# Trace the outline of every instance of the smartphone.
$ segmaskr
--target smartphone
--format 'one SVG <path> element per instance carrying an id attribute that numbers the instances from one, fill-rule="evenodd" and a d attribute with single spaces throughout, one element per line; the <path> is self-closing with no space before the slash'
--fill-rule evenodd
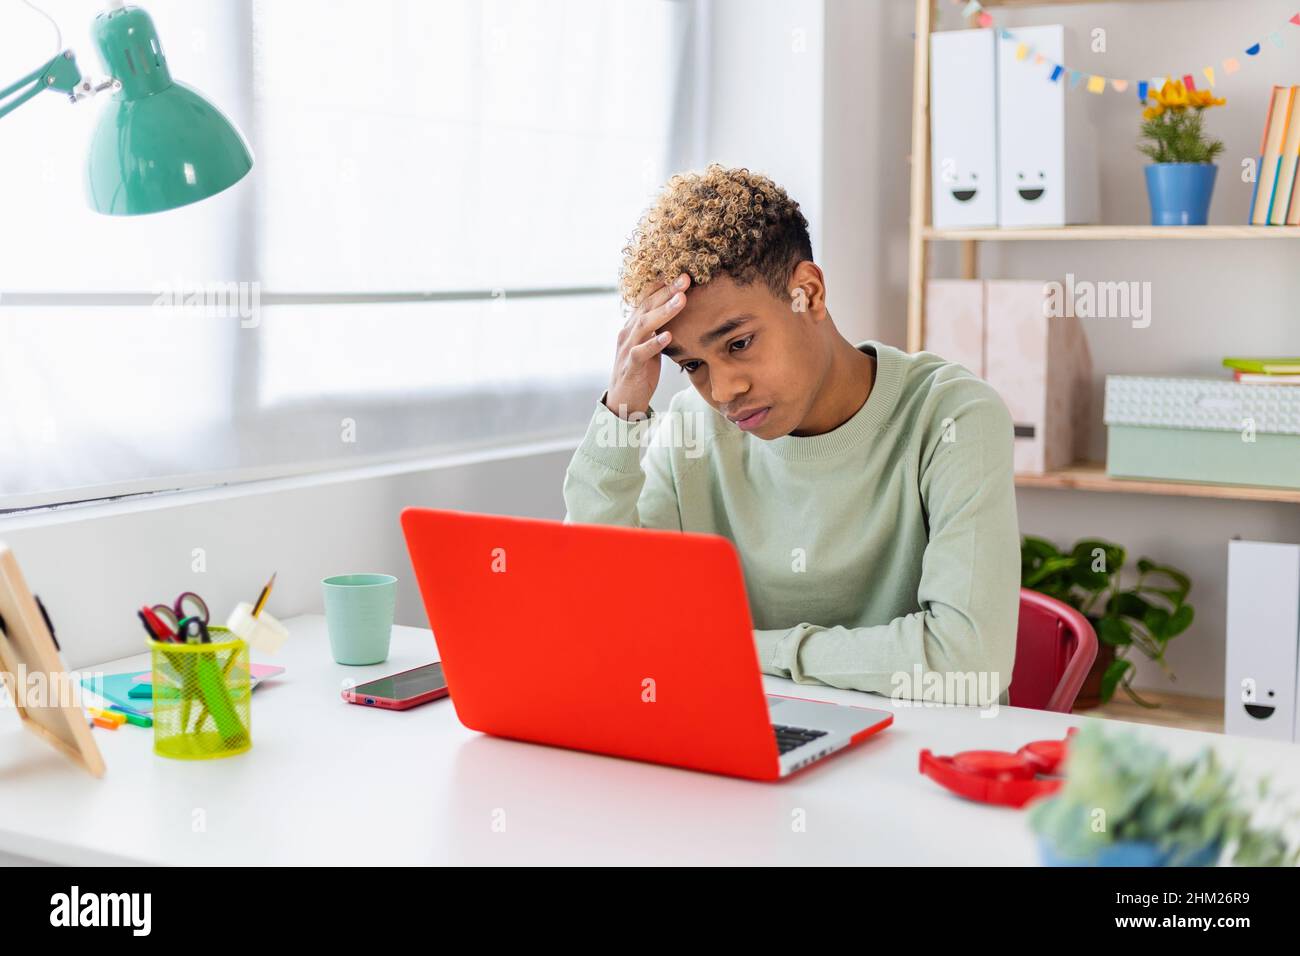
<path id="1" fill-rule="evenodd" d="M 390 676 L 359 684 L 342 692 L 343 699 L 352 704 L 397 710 L 404 710 L 448 695 L 448 690 L 440 663 L 432 663 Z"/>

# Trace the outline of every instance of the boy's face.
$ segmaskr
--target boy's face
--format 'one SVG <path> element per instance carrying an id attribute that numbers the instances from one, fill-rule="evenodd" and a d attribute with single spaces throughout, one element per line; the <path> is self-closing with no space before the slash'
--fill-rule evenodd
<path id="1" fill-rule="evenodd" d="M 819 314 L 796 299 L 778 300 L 762 280 L 740 286 L 723 273 L 704 285 L 688 287 L 684 308 L 663 327 L 672 333 L 671 343 L 662 351 L 687 374 L 693 386 L 714 409 L 754 436 L 769 440 L 793 433 L 805 419 L 820 388 L 830 362 L 820 330 Z"/>

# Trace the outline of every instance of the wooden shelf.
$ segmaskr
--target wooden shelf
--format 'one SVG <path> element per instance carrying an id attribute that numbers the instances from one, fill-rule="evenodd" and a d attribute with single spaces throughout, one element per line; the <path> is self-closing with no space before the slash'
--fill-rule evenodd
<path id="1" fill-rule="evenodd" d="M 1145 700 L 1161 705 L 1156 709 L 1149 709 L 1132 702 L 1122 690 L 1118 690 L 1110 702 L 1100 707 L 1076 711 L 1080 715 L 1215 733 L 1224 733 L 1224 700 L 1186 695 L 1138 688 L 1138 692 Z"/>
<path id="2" fill-rule="evenodd" d="M 1125 493 L 1269 502 L 1300 503 L 1300 489 L 1275 488 L 1256 486 L 1226 485 L 1161 480 L 1113 478 L 1107 475 L 1104 465 L 1096 463 L 1082 463 L 1067 468 L 1042 474 L 1016 474 L 1015 479 L 1016 487 L 1078 490 L 1096 492 Z"/>
<path id="3" fill-rule="evenodd" d="M 926 240 L 981 241 L 1029 241 L 1056 240 L 1079 241 L 1122 240 L 1257 240 L 1300 239 L 1300 226 L 1206 225 L 1202 226 L 1100 225 L 1079 225 L 1062 227 L 1046 227 L 938 229 L 930 225 L 924 228 L 923 235 Z"/>
<path id="4" fill-rule="evenodd" d="M 1046 7 L 1068 5 L 1078 5 L 1107 2 L 1115 2 L 1115 0 L 982 0 L 982 6 L 987 7 Z M 1168 0 L 1129 0 L 1130 3 L 1152 3 L 1157 2 L 1161 3 L 1168 2 Z"/>

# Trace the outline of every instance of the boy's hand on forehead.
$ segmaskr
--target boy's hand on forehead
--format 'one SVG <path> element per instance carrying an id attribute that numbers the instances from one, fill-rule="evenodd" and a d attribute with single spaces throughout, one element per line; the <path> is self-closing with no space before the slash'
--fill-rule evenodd
<path id="1" fill-rule="evenodd" d="M 686 290 L 690 283 L 690 275 L 682 272 L 675 280 L 653 288 L 643 296 L 618 334 L 616 356 L 605 405 L 622 418 L 643 417 L 648 414 L 650 401 L 659 381 L 661 366 L 660 354 L 671 340 L 671 332 L 655 332 L 668 323 L 685 306 Z"/>

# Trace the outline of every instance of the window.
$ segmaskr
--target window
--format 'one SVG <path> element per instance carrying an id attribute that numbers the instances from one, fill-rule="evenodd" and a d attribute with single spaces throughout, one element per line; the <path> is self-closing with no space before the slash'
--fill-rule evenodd
<path id="1" fill-rule="evenodd" d="M 201 485 L 424 454 L 443 449 L 578 435 L 604 387 L 621 313 L 614 287 L 621 249 L 639 215 L 672 169 L 694 163 L 699 118 L 692 101 L 694 0 L 451 0 L 371 0 L 360 17 L 354 4 L 316 0 L 259 0 L 243 3 L 149 0 L 173 77 L 203 91 L 241 126 L 256 155 L 252 175 L 217 197 L 181 210 L 131 219 L 97 216 L 85 206 L 79 177 L 96 105 L 43 94 L 0 122 L 8 146 L 0 154 L 0 213 L 11 226 L 0 236 L 0 508 L 25 507 L 125 493 Z M 19 9 L 0 44 L 0 61 L 30 69 L 54 50 L 50 24 Z M 102 72 L 87 32 L 100 2 L 62 4 L 55 13 L 84 73 Z"/>

